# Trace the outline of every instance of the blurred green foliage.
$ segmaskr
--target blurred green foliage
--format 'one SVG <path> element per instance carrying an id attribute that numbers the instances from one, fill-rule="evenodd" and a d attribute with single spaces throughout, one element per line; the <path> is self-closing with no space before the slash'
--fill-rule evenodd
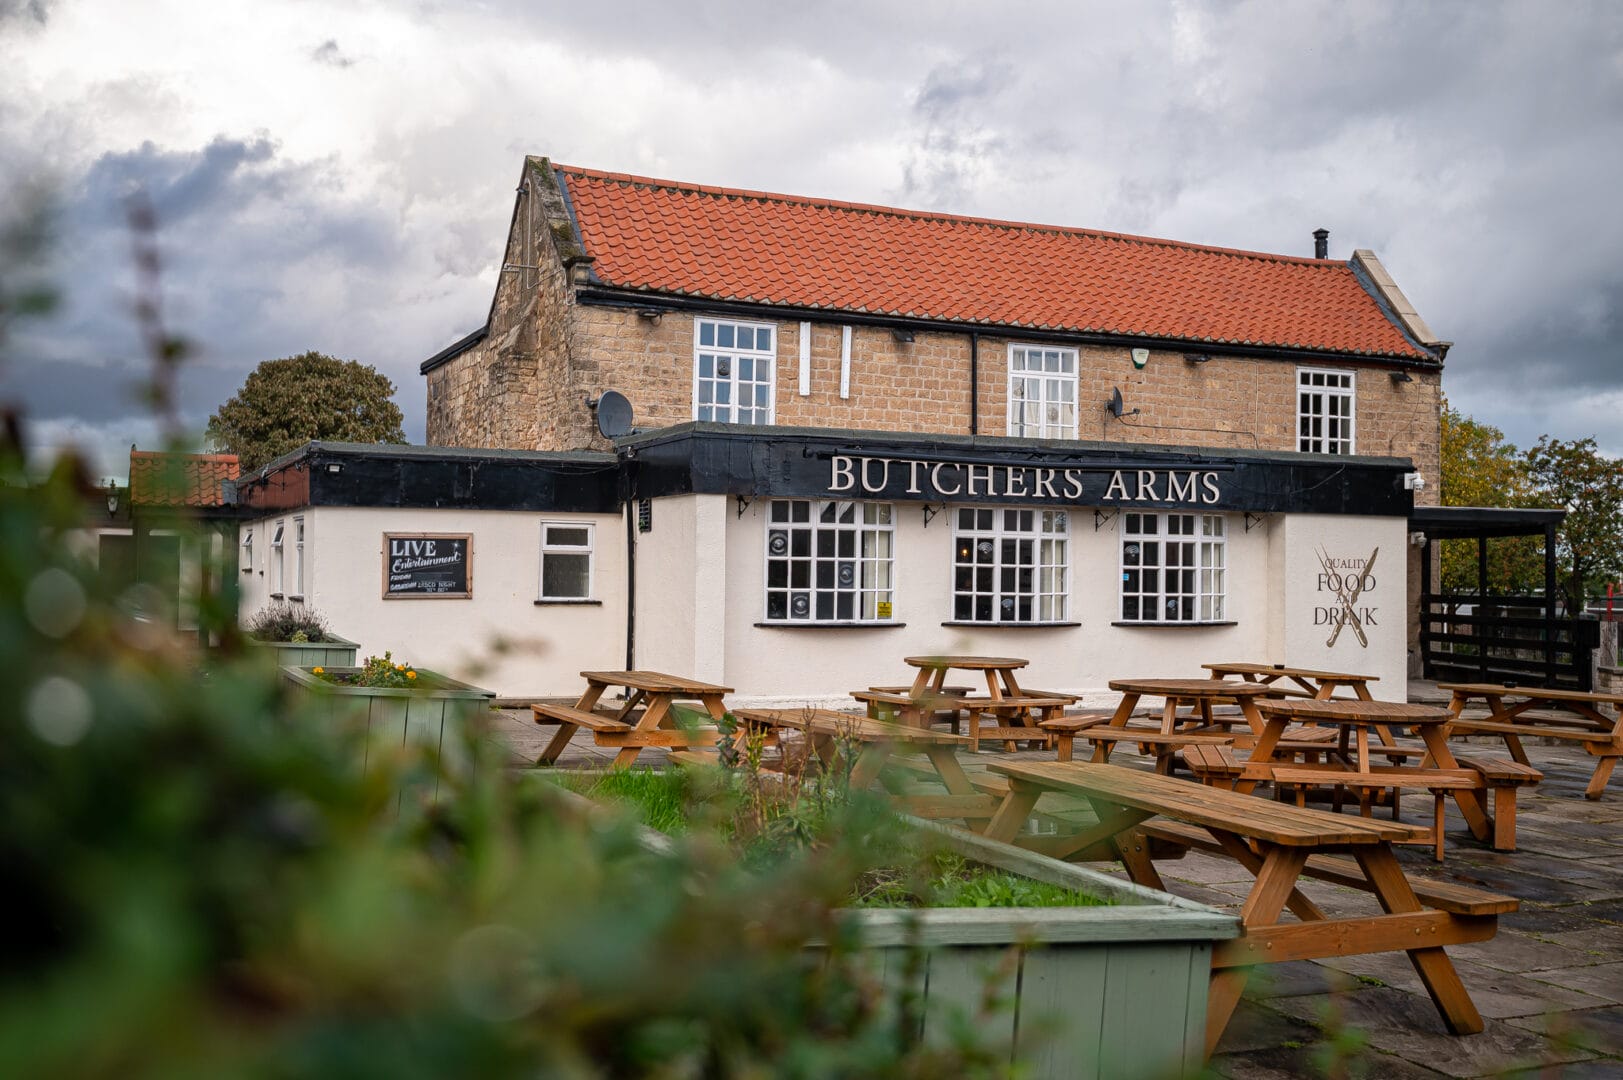
<path id="1" fill-rule="evenodd" d="M 85 491 L 68 461 L 43 486 L 26 483 L 20 453 L 7 447 L 0 471 L 0 648 L 13 675 L 0 683 L 0 885 L 5 963 L 0 978 L 0 1075 L 15 1077 L 347 1076 L 1001 1076 L 1007 1047 L 914 1044 L 915 1021 L 870 978 L 850 929 L 832 918 L 867 860 L 861 823 L 827 845 L 785 849 L 767 873 L 752 873 L 723 846 L 697 836 L 656 857 L 638 843 L 630 820 L 585 819 L 556 803 L 549 785 L 507 773 L 472 733 L 466 749 L 487 767 L 440 778 L 440 801 L 395 815 L 396 791 L 439 763 L 407 748 L 361 774 L 358 735 L 313 723 L 261 665 L 220 655 L 203 668 L 193 638 L 183 640 L 73 554 Z M 230 613 L 204 609 L 205 624 Z"/>

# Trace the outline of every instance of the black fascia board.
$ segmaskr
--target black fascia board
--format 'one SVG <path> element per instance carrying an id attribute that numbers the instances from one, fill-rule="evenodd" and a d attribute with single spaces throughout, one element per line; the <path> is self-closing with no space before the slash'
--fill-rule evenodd
<path id="1" fill-rule="evenodd" d="M 555 453 L 435 447 L 314 442 L 268 466 L 266 473 L 300 466 L 309 472 L 309 506 L 597 513 L 618 513 L 621 508 L 618 462 L 613 454 L 590 452 Z"/>
<path id="2" fill-rule="evenodd" d="M 1300 513 L 1409 517 L 1414 494 L 1403 486 L 1403 476 L 1414 469 L 1409 459 L 1302 454 L 1112 443 L 1039 441 L 990 436 L 927 436 L 817 429 L 752 427 L 694 422 L 617 440 L 617 451 L 637 468 L 629 498 L 652 498 L 688 494 L 723 494 L 743 497 L 840 498 L 902 502 L 1089 507 L 1100 509 L 1197 509 L 1209 512 Z"/>
<path id="3" fill-rule="evenodd" d="M 1416 506 L 1410 516 L 1410 529 L 1425 533 L 1429 539 L 1485 538 L 1542 535 L 1548 527 L 1561 525 L 1567 514 L 1567 510 L 1552 508 L 1513 508 Z"/>
<path id="4" fill-rule="evenodd" d="M 470 333 L 421 363 L 419 369 L 420 375 L 425 375 L 436 368 L 441 366 L 480 342 L 488 335 L 489 325 L 487 324 Z"/>
<path id="5" fill-rule="evenodd" d="M 642 310 L 677 310 L 760 319 L 803 320 L 832 324 L 849 324 L 925 332 L 962 334 L 977 333 L 1029 341 L 1075 345 L 1128 346 L 1314 363 L 1361 364 L 1421 371 L 1442 371 L 1441 359 L 1426 360 L 1382 354 L 1212 341 L 1200 339 L 1030 328 L 995 322 L 970 322 L 850 311 L 838 309 L 707 299 L 703 297 L 608 287 L 582 287 L 575 290 L 575 300 L 584 305 Z M 1416 345 L 1422 351 L 1433 352 L 1424 346 Z"/>

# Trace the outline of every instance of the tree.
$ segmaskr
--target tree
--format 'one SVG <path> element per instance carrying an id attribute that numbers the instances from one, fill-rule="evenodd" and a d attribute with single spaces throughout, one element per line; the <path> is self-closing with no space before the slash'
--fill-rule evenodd
<path id="1" fill-rule="evenodd" d="M 1531 507 L 1539 504 L 1527 463 L 1516 446 L 1506 441 L 1500 429 L 1478 422 L 1444 403 L 1441 421 L 1441 503 L 1446 506 L 1504 507 Z M 1535 537 L 1494 538 L 1488 542 L 1487 588 L 1495 592 L 1526 593 L 1543 588 L 1542 538 Z M 1471 540 L 1447 540 L 1440 542 L 1442 590 L 1452 593 L 1475 592 L 1478 581 L 1477 544 Z"/>
<path id="2" fill-rule="evenodd" d="M 1568 514 L 1558 534 L 1558 556 L 1570 569 L 1560 583 L 1570 611 L 1581 610 L 1586 582 L 1615 581 L 1623 572 L 1623 463 L 1600 455 L 1594 437 L 1568 441 L 1542 436 L 1526 456 L 1530 475 L 1545 503 L 1567 509 Z"/>
<path id="3" fill-rule="evenodd" d="M 311 351 L 291 357 L 263 362 L 251 373 L 242 388 L 209 418 L 207 433 L 210 443 L 223 452 L 236 454 L 245 473 L 313 440 L 403 444 L 402 411 L 390 400 L 396 389 L 393 383 L 373 367 Z"/>

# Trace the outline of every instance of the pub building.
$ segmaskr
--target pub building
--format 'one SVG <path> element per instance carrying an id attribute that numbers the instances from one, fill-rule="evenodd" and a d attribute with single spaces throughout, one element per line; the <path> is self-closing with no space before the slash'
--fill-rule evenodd
<path id="1" fill-rule="evenodd" d="M 575 694 L 581 669 L 652 668 L 736 687 L 736 703 L 849 703 L 848 690 L 906 681 L 908 654 L 972 653 L 1026 657 L 1026 682 L 1106 702 L 1112 677 L 1202 675 L 1201 662 L 1245 659 L 1373 674 L 1376 696 L 1402 698 L 1413 658 L 1420 559 L 1408 518 L 1438 472 L 1440 381 L 1445 352 L 1371 251 L 1333 261 L 1322 229 L 1312 258 L 1247 252 L 1088 230 L 944 215 L 603 173 L 525 159 L 497 288 L 485 325 L 427 360 L 428 447 L 312 443 L 240 482 L 243 611 L 277 596 L 321 610 L 342 636 L 521 699 Z"/>

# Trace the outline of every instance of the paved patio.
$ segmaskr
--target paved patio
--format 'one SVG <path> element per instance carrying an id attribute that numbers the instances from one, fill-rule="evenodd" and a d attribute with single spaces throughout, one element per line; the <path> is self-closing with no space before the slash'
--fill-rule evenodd
<path id="1" fill-rule="evenodd" d="M 1500 918 L 1498 935 L 1489 942 L 1448 949 L 1488 1026 L 1481 1035 L 1450 1037 L 1406 958 L 1392 954 L 1280 965 L 1257 971 L 1211 1065 L 1213 1075 L 1260 1080 L 1329 1074 L 1342 1061 L 1347 1075 L 1385 1078 L 1510 1076 L 1578 1078 L 1623 1076 L 1623 779 L 1616 779 L 1602 800 L 1590 803 L 1581 794 L 1595 762 L 1579 748 L 1532 739 L 1523 741 L 1546 780 L 1519 795 L 1518 851 L 1500 854 L 1474 840 L 1450 801 L 1447 860 L 1439 867 L 1424 848 L 1399 850 L 1410 875 L 1469 884 L 1519 897 L 1522 910 Z M 1238 910 L 1250 877 L 1230 860 L 1193 853 L 1158 865 L 1173 892 L 1217 907 Z M 528 712 L 507 711 L 496 732 L 518 765 L 532 762 L 552 732 L 530 723 Z M 1312 898 L 1338 911 L 1377 910 L 1367 893 L 1315 881 L 1305 888 Z M 578 736 L 559 763 L 607 766 L 614 754 Z M 1424 824 L 1430 815 L 1430 799 L 1413 796 L 1405 802 L 1405 820 Z M 1438 700 L 1434 686 L 1411 684 L 1410 700 Z M 655 765 L 663 754 L 646 750 L 643 760 Z M 1050 758 L 1048 753 L 1022 752 L 1016 757 Z M 1004 755 L 988 751 L 979 757 L 996 761 Z M 1114 759 L 1133 765 L 1130 752 Z"/>

